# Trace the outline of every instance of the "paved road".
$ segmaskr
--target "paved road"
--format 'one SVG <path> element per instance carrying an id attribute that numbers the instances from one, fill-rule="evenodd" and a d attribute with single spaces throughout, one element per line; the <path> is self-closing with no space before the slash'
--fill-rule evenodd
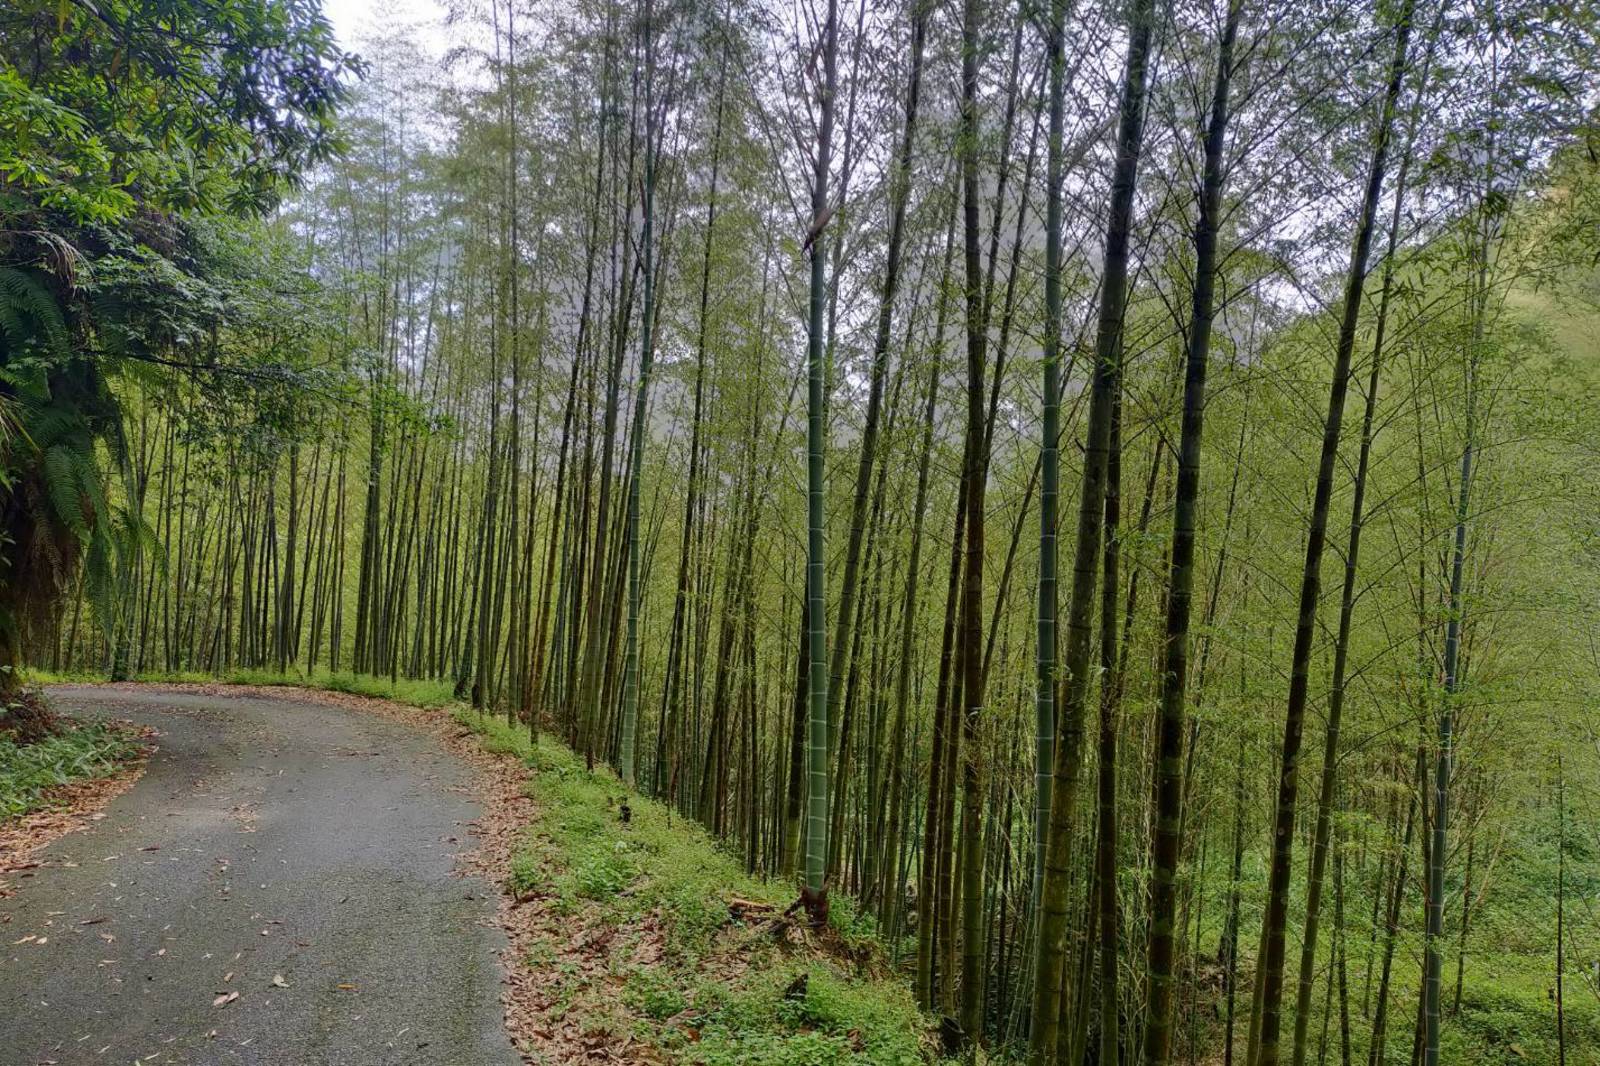
<path id="1" fill-rule="evenodd" d="M 471 847 L 466 823 L 479 813 L 465 792 L 466 768 L 430 739 L 385 719 L 328 706 L 284 700 L 62 687 L 50 693 L 61 706 L 84 715 L 128 718 L 158 728 L 160 748 L 142 779 L 91 828 L 59 839 L 39 856 L 52 865 L 18 881 L 19 892 L 0 906 L 0 985 L 0 1065 L 93 1063 L 263 1064 L 269 1066 L 404 1064 L 495 1066 L 520 1062 L 500 1024 L 498 935 L 490 886 L 453 875 L 453 854 Z M 214 1007 L 217 996 L 236 992 L 238 999 Z"/>

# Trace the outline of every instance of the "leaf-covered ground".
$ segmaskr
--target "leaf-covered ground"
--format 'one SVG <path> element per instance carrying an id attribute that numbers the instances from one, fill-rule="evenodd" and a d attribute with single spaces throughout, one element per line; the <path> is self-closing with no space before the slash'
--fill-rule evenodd
<path id="1" fill-rule="evenodd" d="M 0 731 L 0 898 L 12 892 L 11 882 L 34 867 L 32 856 L 42 846 L 98 818 L 108 803 L 132 785 L 142 772 L 148 748 L 139 732 L 118 724 L 62 722 L 57 733 L 32 743 L 19 744 Z"/>

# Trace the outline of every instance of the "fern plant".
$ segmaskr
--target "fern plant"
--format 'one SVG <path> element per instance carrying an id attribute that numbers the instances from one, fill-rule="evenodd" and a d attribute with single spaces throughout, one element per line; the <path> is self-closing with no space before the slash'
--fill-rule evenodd
<path id="1" fill-rule="evenodd" d="M 75 351 L 68 313 L 57 293 L 66 287 L 41 266 L 0 265 L 0 667 L 14 667 L 23 633 L 49 619 L 69 578 L 83 565 L 84 589 L 102 626 L 113 620 L 115 563 L 129 537 L 142 538 L 147 531 L 112 510 L 102 471 L 102 455 L 111 471 L 127 470 L 118 409 L 102 364 Z M 15 670 L 0 670 L 0 692 L 14 687 Z"/>

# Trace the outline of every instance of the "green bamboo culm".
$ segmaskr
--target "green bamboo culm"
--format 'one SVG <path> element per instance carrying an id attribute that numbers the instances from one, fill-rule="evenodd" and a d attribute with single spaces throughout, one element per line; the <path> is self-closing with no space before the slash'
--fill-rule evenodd
<path id="1" fill-rule="evenodd" d="M 1151 847 L 1150 932 L 1148 950 L 1149 1005 L 1144 1032 L 1144 1060 L 1151 1066 L 1167 1066 L 1172 1056 L 1177 950 L 1177 879 L 1182 847 L 1185 702 L 1188 696 L 1190 622 L 1200 495 L 1200 478 L 1207 371 L 1215 307 L 1215 288 L 1226 166 L 1225 153 L 1234 47 L 1241 17 L 1241 0 L 1231 0 L 1220 40 L 1209 120 L 1203 145 L 1204 167 L 1194 239 L 1195 265 L 1190 324 L 1185 355 L 1185 374 L 1164 645 L 1165 668 L 1159 710 L 1156 779 L 1156 826 Z M 1114 997 L 1105 998 L 1102 1029 L 1113 1029 L 1117 1018 Z"/>
<path id="2" fill-rule="evenodd" d="M 1045 327 L 1043 342 L 1043 403 L 1042 408 L 1040 553 L 1037 604 L 1036 689 L 1035 857 L 1031 895 L 1037 931 L 1047 845 L 1053 778 L 1058 597 L 1059 447 L 1060 425 L 1062 291 L 1061 287 L 1065 78 L 1064 38 L 1067 0 L 1052 0 L 1048 50 L 1050 98 L 1046 220 Z"/>
<path id="3" fill-rule="evenodd" d="M 1325 873 L 1332 846 L 1333 807 L 1341 760 L 1341 725 L 1349 672 L 1350 645 L 1356 602 L 1360 592 L 1357 580 L 1362 535 L 1366 519 L 1365 496 L 1372 461 L 1377 405 L 1383 379 L 1385 344 L 1390 308 L 1396 294 L 1395 276 L 1413 151 L 1422 115 L 1421 101 L 1431 68 L 1442 8 L 1438 13 L 1419 78 L 1418 101 L 1411 108 L 1410 128 L 1398 170 L 1374 332 L 1358 457 L 1352 489 L 1350 520 L 1346 540 L 1339 618 L 1327 706 L 1322 767 L 1307 884 L 1291 1058 L 1292 1066 L 1305 1066 L 1309 1048 L 1312 997 L 1317 979 L 1317 948 Z"/>
<path id="4" fill-rule="evenodd" d="M 1094 366 L 1084 444 L 1084 459 L 1063 670 L 1066 676 L 1065 695 L 1060 708 L 1052 759 L 1052 796 L 1045 839 L 1045 864 L 1039 893 L 1037 946 L 1031 1010 L 1030 1061 L 1043 1066 L 1056 1062 L 1061 1043 L 1063 989 L 1066 981 L 1066 938 L 1072 872 L 1068 864 L 1080 785 L 1084 722 L 1090 682 L 1091 618 L 1098 578 L 1112 416 L 1116 391 L 1134 212 L 1134 199 L 1141 149 L 1153 27 L 1156 23 L 1155 0 L 1137 0 L 1129 14 L 1129 37 L 1118 112 L 1117 151 L 1110 194 L 1104 253 L 1105 273 L 1098 304 Z"/>
<path id="5" fill-rule="evenodd" d="M 1250 1066 L 1277 1066 L 1283 1056 L 1282 1040 L 1284 967 L 1287 943 L 1288 897 L 1291 879 L 1301 743 L 1309 694 L 1310 668 L 1321 594 L 1321 571 L 1351 365 L 1378 208 L 1385 177 L 1397 106 L 1404 84 L 1415 0 L 1405 0 L 1397 19 L 1387 85 L 1373 139 L 1373 150 L 1344 285 L 1343 303 L 1309 527 L 1305 541 L 1305 561 L 1302 574 L 1274 816 L 1273 843 L 1259 967 L 1260 1003 Z"/>
<path id="6" fill-rule="evenodd" d="M 1424 1031 L 1422 1066 L 1438 1066 L 1440 1058 L 1442 954 L 1439 946 L 1443 936 L 1444 878 L 1448 841 L 1451 773 L 1453 769 L 1454 711 L 1461 689 L 1462 623 L 1467 537 L 1477 441 L 1478 365 L 1484 343 L 1487 294 L 1487 269 L 1496 222 L 1486 212 L 1481 226 L 1471 340 L 1466 369 L 1466 414 L 1465 439 L 1461 455 L 1451 556 L 1450 580 L 1443 667 L 1443 705 L 1439 715 L 1432 805 L 1431 845 L 1428 855 L 1423 1001 Z"/>
<path id="7" fill-rule="evenodd" d="M 824 529 L 824 459 L 826 443 L 825 351 L 824 327 L 827 293 L 824 231 L 829 217 L 828 189 L 837 69 L 837 0 L 830 0 L 822 41 L 823 70 L 819 96 L 821 118 L 812 189 L 813 219 L 806 243 L 810 257 L 808 324 L 808 531 L 807 577 L 809 674 L 808 787 L 803 899 L 812 924 L 821 927 L 828 917 L 825 878 L 829 808 L 828 652 L 826 640 Z"/>
<path id="8" fill-rule="evenodd" d="M 638 624 L 640 605 L 640 475 L 646 426 L 649 384 L 653 361 L 653 331 L 655 292 L 653 268 L 654 202 L 656 181 L 657 119 L 654 91 L 653 2 L 645 0 L 644 21 L 646 140 L 644 166 L 643 213 L 640 256 L 643 292 L 641 314 L 641 356 L 632 439 L 627 507 L 628 581 L 628 606 L 622 716 L 620 731 L 618 769 L 623 782 L 631 786 L 635 783 L 635 754 L 638 715 L 639 661 Z"/>

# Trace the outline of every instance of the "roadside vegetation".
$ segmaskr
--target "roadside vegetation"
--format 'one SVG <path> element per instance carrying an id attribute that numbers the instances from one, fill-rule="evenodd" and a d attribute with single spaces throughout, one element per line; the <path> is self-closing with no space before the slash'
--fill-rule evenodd
<path id="1" fill-rule="evenodd" d="M 588 927 L 613 930 L 634 947 L 648 935 L 660 952 L 607 973 L 602 982 L 555 961 L 557 944 L 524 960 L 532 968 L 551 967 L 579 1024 L 705 1064 L 926 1063 L 939 1052 L 932 1018 L 920 1012 L 894 965 L 915 951 L 915 932 L 897 945 L 846 895 L 835 896 L 824 950 L 786 942 L 729 920 L 728 904 L 735 900 L 756 923 L 795 902 L 792 885 L 746 874 L 740 856 L 670 807 L 629 792 L 607 766 L 592 769 L 559 739 L 542 735 L 535 744 L 524 729 L 455 699 L 449 683 L 321 671 L 309 677 L 267 669 L 234 669 L 220 675 L 195 672 L 142 675 L 140 683 L 308 687 L 448 712 L 491 752 L 517 759 L 536 772 L 528 836 L 505 889 L 518 897 L 547 896 L 561 912 Z M 1531 803 L 1528 817 L 1501 835 L 1477 872 L 1483 905 L 1475 914 L 1475 935 L 1483 947 L 1465 959 L 1457 1001 L 1453 972 L 1445 980 L 1456 1020 L 1441 1044 L 1450 1061 L 1555 1062 L 1560 1055 L 1547 942 L 1559 894 L 1580 902 L 1600 897 L 1600 856 L 1589 834 L 1562 833 L 1549 807 Z M 1578 1066 L 1600 1063 L 1600 986 L 1585 974 L 1582 994 L 1564 1005 L 1568 1063 Z M 1182 1038 L 1200 1048 L 1220 1038 L 1226 1002 L 1213 959 L 1202 959 L 1194 1025 Z M 92 768 L 117 757 L 117 734 L 88 727 L 52 743 L 64 764 Z M 1200 941 L 1214 943 L 1227 934 L 1227 909 L 1204 901 L 1226 900 L 1231 884 L 1225 872 L 1210 869 L 1198 885 Z M 1239 921 L 1259 920 L 1265 901 L 1266 854 L 1250 853 L 1241 866 Z M 1353 1011 L 1372 993 L 1386 948 L 1374 929 L 1373 965 L 1348 963 L 1343 980 Z M 30 671 L 34 685 L 103 682 L 104 674 Z M 1423 938 L 1403 930 L 1394 937 L 1393 958 L 1416 958 Z M 1419 990 L 1413 977 L 1396 974 L 1389 994 L 1415 1005 Z M 1408 1054 L 1411 1028 L 1390 1039 L 1393 1055 Z M 1330 1027 L 1341 1024 L 1336 1002 L 1327 1013 Z"/>
<path id="2" fill-rule="evenodd" d="M 660 803 L 631 794 L 608 768 L 591 770 L 566 746 L 545 736 L 534 745 L 526 730 L 457 703 L 451 711 L 463 725 L 479 733 L 486 748 L 521 760 L 534 770 L 535 807 L 525 849 L 516 857 L 510 890 L 518 896 L 540 896 L 583 928 L 613 930 L 627 945 L 612 953 L 620 965 L 595 987 L 583 973 L 553 974 L 577 1009 L 615 1013 L 625 1035 L 704 1066 L 829 1066 L 852 1063 L 910 1066 L 932 1058 L 931 1022 L 915 1005 L 909 984 L 891 972 L 871 919 L 857 917 L 849 906 L 834 907 L 828 930 L 817 939 L 795 935 L 804 917 L 785 913 L 796 898 L 792 885 L 754 878 L 699 825 Z M 549 961 L 535 956 L 528 965 L 543 966 Z"/>
<path id="3" fill-rule="evenodd" d="M 6 728 L 6 717 L 0 713 L 0 824 L 51 804 L 56 790 L 75 782 L 108 776 L 124 768 L 141 749 L 137 739 L 127 730 L 113 724 L 76 722 L 68 719 L 54 719 L 47 732 L 23 742 Z"/>
<path id="4" fill-rule="evenodd" d="M 915 950 L 915 932 L 896 945 L 851 896 L 836 895 L 821 940 L 776 936 L 766 926 L 796 900 L 791 884 L 747 875 L 740 856 L 668 806 L 632 793 L 604 764 L 592 769 L 560 740 L 546 735 L 533 742 L 524 728 L 455 699 L 448 683 L 323 672 L 309 678 L 270 670 L 236 669 L 220 675 L 191 672 L 144 675 L 138 682 L 309 688 L 373 698 L 449 714 L 490 752 L 518 760 L 536 773 L 529 788 L 536 803 L 505 889 L 517 899 L 544 899 L 576 930 L 616 938 L 616 966 L 597 975 L 560 960 L 561 942 L 549 941 L 522 960 L 531 969 L 549 972 L 564 1005 L 558 1012 L 592 1035 L 661 1050 L 675 1061 L 706 1066 L 814 1066 L 927 1063 L 940 1057 L 936 1018 L 920 1011 L 900 967 Z M 1441 1040 L 1447 1062 L 1546 1063 L 1560 1058 L 1548 937 L 1562 896 L 1588 921 L 1588 901 L 1600 897 L 1600 855 L 1590 834 L 1557 825 L 1551 807 L 1534 802 L 1518 825 L 1503 832 L 1477 868 L 1476 950 L 1445 983 L 1455 1022 Z M 117 732 L 90 725 L 20 749 L 0 743 L 0 757 L 49 763 L 35 769 L 33 780 L 45 783 L 56 772 L 111 773 L 130 746 Z M 1574 1066 L 1600 1064 L 1600 985 L 1585 968 L 1581 992 L 1564 1004 L 1566 1061 Z M 1419 956 L 1423 937 L 1400 929 L 1390 950 L 1376 929 L 1368 962 L 1350 961 L 1329 989 L 1358 1011 L 1375 990 L 1384 953 L 1398 960 Z M 1220 1039 L 1227 1002 L 1214 958 L 1200 960 L 1192 1025 L 1180 1042 L 1200 1048 Z M 1225 937 L 1230 879 L 1212 868 L 1196 886 L 1201 943 Z M 1259 920 L 1265 904 L 1267 854 L 1251 852 L 1241 864 L 1239 921 Z M 1415 1033 L 1413 1012 L 1391 1030 L 1389 1062 L 1408 1057 Z M 1420 991 L 1413 976 L 1395 973 L 1389 994 L 1414 1008 Z M 104 675 L 31 672 L 32 684 L 97 683 Z M 7 771 L 0 793 L 9 795 L 20 778 Z M 1327 1024 L 1340 1025 L 1340 1006 L 1331 1002 Z"/>

